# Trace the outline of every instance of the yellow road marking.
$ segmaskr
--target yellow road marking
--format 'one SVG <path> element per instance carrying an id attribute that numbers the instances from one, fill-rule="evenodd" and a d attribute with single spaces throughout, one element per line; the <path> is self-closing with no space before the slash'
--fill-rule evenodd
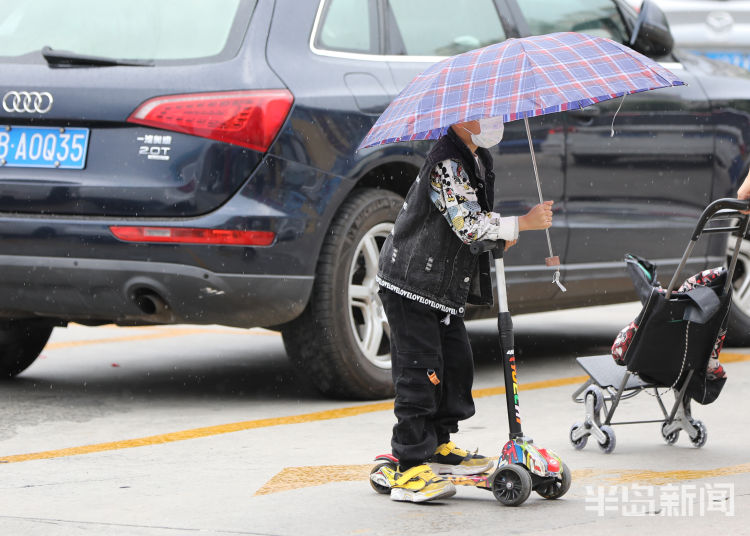
<path id="1" fill-rule="evenodd" d="M 11 463 L 63 457 L 107 451 L 167 443 L 273 426 L 305 423 L 351 417 L 373 412 L 393 410 L 393 401 L 386 401 L 317 412 L 297 415 L 240 422 L 199 428 L 133 439 L 25 454 L 5 456 L 0 457 L 0 462 Z M 533 382 L 519 386 L 519 390 L 528 390 L 541 389 L 579 383 L 586 380 L 587 376 L 574 377 Z M 504 387 L 474 390 L 474 398 L 480 398 L 505 393 Z"/>
<path id="2" fill-rule="evenodd" d="M 263 419 L 197 428 L 127 440 L 118 441 L 24 454 L 13 455 L 0 457 L 0 463 L 14 463 L 34 460 L 49 459 L 168 443 L 266 427 L 305 423 L 351 417 L 373 412 L 393 410 L 393 401 L 387 401 L 283 417 Z M 535 390 L 575 384 L 585 381 L 589 376 L 579 376 L 532 382 L 520 385 L 518 390 Z M 505 393 L 504 387 L 495 387 L 475 390 L 473 394 L 476 399 Z M 722 354 L 722 361 L 727 362 L 750 361 L 750 354 Z"/>
<path id="3" fill-rule="evenodd" d="M 181 431 L 126 440 L 26 454 L 7 456 L 0 457 L 0 462 L 10 463 L 63 457 L 84 454 L 175 442 L 259 428 L 274 426 L 305 423 L 317 421 L 335 419 L 359 415 L 365 413 L 393 409 L 393 402 L 377 403 L 284 417 L 263 419 L 198 428 Z"/>
<path id="4" fill-rule="evenodd" d="M 264 495 L 307 487 L 312 487 L 334 482 L 365 481 L 369 479 L 370 472 L 374 465 L 369 463 L 368 465 L 336 465 L 324 466 L 290 467 L 284 469 L 269 480 L 266 484 L 256 491 L 254 495 Z"/>
<path id="5" fill-rule="evenodd" d="M 746 361 L 750 361 L 750 354 L 743 354 L 728 352 L 721 352 L 719 358 L 720 362 L 725 363 L 739 362 Z"/>
<path id="6" fill-rule="evenodd" d="M 619 477 L 609 480 L 614 484 L 645 483 L 649 483 L 653 485 L 662 485 L 670 482 L 686 480 L 691 480 L 733 475 L 750 472 L 750 463 L 746 463 L 737 465 L 704 470 L 651 471 L 621 471 Z"/>

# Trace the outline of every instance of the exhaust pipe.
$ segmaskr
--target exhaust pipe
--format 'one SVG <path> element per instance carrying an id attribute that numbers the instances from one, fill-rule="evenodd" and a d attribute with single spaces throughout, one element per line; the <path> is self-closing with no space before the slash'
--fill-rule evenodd
<path id="1" fill-rule="evenodd" d="M 135 290 L 132 294 L 134 303 L 144 314 L 158 316 L 162 315 L 169 310 L 169 304 L 158 293 L 150 289 L 143 288 Z"/>

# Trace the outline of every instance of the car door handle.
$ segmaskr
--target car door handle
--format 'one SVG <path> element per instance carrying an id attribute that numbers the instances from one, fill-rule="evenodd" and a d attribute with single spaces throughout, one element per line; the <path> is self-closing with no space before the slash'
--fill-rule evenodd
<path id="1" fill-rule="evenodd" d="M 593 106 L 572 110 L 569 110 L 569 114 L 579 121 L 589 121 L 601 115 L 601 108 Z"/>

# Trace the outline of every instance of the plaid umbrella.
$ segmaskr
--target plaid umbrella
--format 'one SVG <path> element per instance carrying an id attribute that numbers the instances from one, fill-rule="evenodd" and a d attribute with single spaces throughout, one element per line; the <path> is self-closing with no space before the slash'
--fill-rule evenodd
<path id="1" fill-rule="evenodd" d="M 359 149 L 386 143 L 440 138 L 452 124 L 492 117 L 502 117 L 504 123 L 524 118 L 540 201 L 543 199 L 527 117 L 581 108 L 603 101 L 649 90 L 686 84 L 672 73 L 652 60 L 623 45 L 607 39 L 571 32 L 564 32 L 509 40 L 444 59 L 430 67 L 410 82 L 381 115 L 361 143 Z M 545 262 L 550 266 L 559 265 L 559 258 L 553 255 L 548 229 L 547 238 L 550 256 Z M 558 269 L 553 280 L 564 291 Z"/>
<path id="2" fill-rule="evenodd" d="M 576 109 L 620 96 L 665 87 L 685 84 L 672 73 L 657 63 L 625 46 L 608 39 L 568 32 L 513 39 L 447 58 L 431 66 L 408 84 L 383 113 L 360 144 L 360 149 L 375 145 L 396 142 L 439 138 L 455 123 L 499 116 L 506 122 L 550 113 Z"/>

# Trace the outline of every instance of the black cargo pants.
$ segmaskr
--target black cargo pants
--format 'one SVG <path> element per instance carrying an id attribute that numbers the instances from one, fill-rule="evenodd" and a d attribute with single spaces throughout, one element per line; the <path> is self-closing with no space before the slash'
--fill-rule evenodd
<path id="1" fill-rule="evenodd" d="M 474 415 L 475 409 L 471 392 L 474 374 L 473 357 L 463 319 L 452 315 L 448 324 L 444 322 L 446 314 L 382 288 L 379 293 L 390 327 L 392 372 L 395 389 L 395 415 L 398 422 L 394 425 L 391 445 L 393 455 L 399 458 L 402 469 L 421 464 L 433 454 L 438 445 L 449 441 L 450 434 L 458 431 L 458 422 Z M 436 384 L 429 378 L 432 373 L 440 382 Z"/>

